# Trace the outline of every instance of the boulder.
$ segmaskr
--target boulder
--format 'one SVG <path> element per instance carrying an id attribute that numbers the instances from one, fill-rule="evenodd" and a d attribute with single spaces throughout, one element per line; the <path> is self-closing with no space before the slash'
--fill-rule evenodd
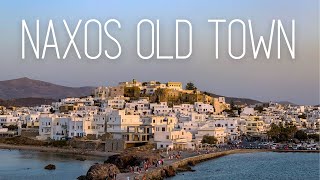
<path id="1" fill-rule="evenodd" d="M 169 166 L 169 167 L 164 169 L 165 171 L 166 177 L 172 177 L 176 175 L 176 173 L 175 169 L 171 166 Z"/>
<path id="2" fill-rule="evenodd" d="M 188 161 L 188 165 L 191 166 L 195 166 L 196 165 L 195 161 Z"/>
<path id="3" fill-rule="evenodd" d="M 98 164 L 91 166 L 86 175 L 86 179 L 89 180 L 105 180 L 107 178 L 112 178 L 114 174 L 119 174 L 120 172 L 116 165 L 108 163 L 104 164 Z"/>
<path id="4" fill-rule="evenodd" d="M 130 166 L 137 166 L 141 165 L 144 161 L 154 162 L 159 160 L 161 158 L 159 153 L 158 152 L 150 151 L 142 151 L 134 149 L 134 150 L 127 151 L 122 153 L 118 155 L 114 155 L 109 157 L 104 163 L 109 163 L 114 164 L 122 171 L 120 172 L 125 172 L 126 169 Z"/>
<path id="5" fill-rule="evenodd" d="M 44 167 L 44 169 L 51 170 L 55 170 L 56 168 L 56 166 L 52 164 L 48 164 L 48 165 Z"/>
<path id="6" fill-rule="evenodd" d="M 86 175 L 82 175 L 78 177 L 77 180 L 87 180 L 86 177 Z"/>
<path id="7" fill-rule="evenodd" d="M 87 159 L 83 157 L 77 157 L 76 160 L 83 161 L 85 161 Z"/>

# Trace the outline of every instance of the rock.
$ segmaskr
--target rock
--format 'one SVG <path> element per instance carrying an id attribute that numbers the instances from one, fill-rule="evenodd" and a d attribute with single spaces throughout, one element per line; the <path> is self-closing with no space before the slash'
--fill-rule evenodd
<path id="1" fill-rule="evenodd" d="M 52 164 L 50 164 L 46 166 L 45 165 L 44 169 L 51 170 L 55 170 L 56 168 L 56 166 Z"/>
<path id="2" fill-rule="evenodd" d="M 125 152 L 119 155 L 114 155 L 109 157 L 104 163 L 109 163 L 114 164 L 122 171 L 120 172 L 125 172 L 129 166 L 139 166 L 145 161 L 154 162 L 160 159 L 160 157 L 159 153 L 153 152 L 149 152 L 130 151 L 126 152 Z"/>
<path id="3" fill-rule="evenodd" d="M 83 161 L 87 160 L 83 157 L 79 157 L 77 158 L 76 159 L 76 160 Z"/>
<path id="4" fill-rule="evenodd" d="M 171 166 L 169 166 L 169 167 L 164 169 L 165 171 L 166 177 L 172 177 L 176 175 L 176 173 L 175 169 Z"/>
<path id="5" fill-rule="evenodd" d="M 197 164 L 193 161 L 188 161 L 188 165 L 191 166 L 195 166 Z"/>
<path id="6" fill-rule="evenodd" d="M 120 172 L 116 165 L 107 163 L 105 164 L 98 164 L 91 166 L 86 175 L 86 180 L 105 180 L 107 178 L 113 178 L 114 173 L 115 174 L 119 174 Z"/>
<path id="7" fill-rule="evenodd" d="M 87 180 L 86 175 L 82 175 L 77 178 L 79 180 Z"/>

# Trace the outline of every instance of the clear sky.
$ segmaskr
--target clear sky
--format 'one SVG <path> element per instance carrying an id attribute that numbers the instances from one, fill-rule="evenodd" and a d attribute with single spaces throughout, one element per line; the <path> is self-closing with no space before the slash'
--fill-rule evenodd
<path id="1" fill-rule="evenodd" d="M 97 0 L 58 0 L 52 1 L 36 0 L 32 1 L 2 0 L 0 8 L 0 80 L 4 80 L 22 77 L 28 77 L 67 86 L 89 86 L 114 85 L 120 81 L 128 81 L 134 78 L 141 81 L 148 80 L 194 82 L 199 89 L 209 91 L 220 95 L 251 98 L 263 101 L 289 101 L 300 104 L 319 104 L 319 0 L 222 0 L 139 0 L 135 1 Z M 68 58 L 64 60 L 54 58 L 54 51 L 48 50 L 46 60 L 35 60 L 30 52 L 26 60 L 21 60 L 21 20 L 25 19 L 29 26 L 35 26 L 35 20 L 40 19 L 40 48 L 44 44 L 46 27 L 49 19 L 54 20 L 59 46 L 62 55 L 68 43 L 68 35 L 61 20 L 66 19 L 73 31 L 78 19 L 87 20 L 93 18 L 98 19 L 102 23 L 112 18 L 118 19 L 121 23 L 122 29 L 117 31 L 117 27 L 111 27 L 110 32 L 118 39 L 122 46 L 122 56 L 116 60 L 110 60 L 103 58 L 97 60 L 81 59 L 76 59 L 74 50 L 72 47 Z M 243 60 L 233 60 L 229 58 L 227 51 L 227 25 L 221 25 L 219 40 L 221 44 L 220 58 L 215 60 L 214 43 L 214 26 L 208 23 L 207 19 L 219 19 L 229 20 L 240 18 L 247 23 L 248 18 L 252 20 L 255 33 L 268 37 L 272 19 L 281 19 L 287 29 L 292 19 L 296 19 L 296 60 L 289 58 L 287 49 L 283 48 L 283 57 L 278 61 L 275 51 L 271 53 L 271 58 L 267 60 L 262 52 L 257 60 L 252 59 L 251 45 L 249 39 L 249 32 L 247 28 L 247 54 Z M 156 18 L 160 20 L 161 39 L 162 53 L 169 55 L 173 55 L 175 51 L 175 19 L 188 19 L 193 25 L 193 55 L 187 60 L 141 60 L 136 54 L 136 25 L 142 18 L 148 18 L 155 22 Z M 76 40 L 77 44 L 83 58 L 83 32 L 84 24 L 81 25 Z M 107 40 L 103 44 L 104 48 L 115 48 L 113 43 Z M 89 35 L 92 45 L 95 41 L 96 34 L 92 33 Z M 240 38 L 236 32 L 235 44 L 239 45 Z M 277 40 L 274 38 L 274 46 Z M 277 50 L 275 45 L 273 50 Z"/>

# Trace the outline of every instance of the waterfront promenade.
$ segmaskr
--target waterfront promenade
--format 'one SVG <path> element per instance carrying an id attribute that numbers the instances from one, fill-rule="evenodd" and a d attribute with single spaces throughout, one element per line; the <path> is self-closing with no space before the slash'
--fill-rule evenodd
<path id="1" fill-rule="evenodd" d="M 136 172 L 132 173 L 133 172 L 119 174 L 117 178 L 119 180 L 132 180 L 136 179 L 140 180 L 149 179 L 163 179 L 164 170 L 165 171 L 170 169 L 175 171 L 180 170 L 182 170 L 185 166 L 189 166 L 190 162 L 196 164 L 205 161 L 224 156 L 232 154 L 241 153 L 242 153 L 264 152 L 269 150 L 261 149 L 234 149 L 230 150 L 217 150 L 213 152 L 213 151 L 207 152 L 209 151 L 201 151 L 200 155 L 199 152 L 193 151 L 182 151 L 181 154 L 181 158 L 179 159 L 173 158 L 175 159 L 168 159 L 168 156 L 166 156 L 166 151 L 162 154 L 167 157 L 164 158 L 164 164 L 157 167 L 152 167 L 147 170 L 149 171 L 146 171 L 142 170 L 141 173 Z M 171 153 L 172 155 L 172 152 L 168 152 Z"/>

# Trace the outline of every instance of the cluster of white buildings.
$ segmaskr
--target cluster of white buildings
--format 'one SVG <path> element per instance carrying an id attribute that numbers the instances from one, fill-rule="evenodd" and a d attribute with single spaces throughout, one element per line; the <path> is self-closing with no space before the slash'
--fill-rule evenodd
<path id="1" fill-rule="evenodd" d="M 134 100 L 124 96 L 124 91 L 123 87 L 139 87 L 142 92 L 153 93 L 159 88 L 168 88 L 183 91 L 182 83 L 176 82 L 162 84 L 154 81 L 143 83 L 135 81 L 121 83 L 115 87 L 99 87 L 94 92 L 94 96 L 82 98 L 66 98 L 54 103 L 37 107 L 21 108 L 17 108 L 13 110 L 4 109 L 0 117 L 0 134 L 6 126 L 13 125 L 25 128 L 37 128 L 39 132 L 37 139 L 44 140 L 51 139 L 56 140 L 60 140 L 78 137 L 89 137 L 93 139 L 99 139 L 107 134 L 109 135 L 109 139 L 103 139 L 107 141 L 111 140 L 124 141 L 125 148 L 151 142 L 157 143 L 157 148 L 186 148 L 191 149 L 200 144 L 204 135 L 214 136 L 220 144 L 237 141 L 243 135 L 264 136 L 272 123 L 287 125 L 289 123 L 295 125 L 300 129 L 318 132 L 320 120 L 320 108 L 309 106 L 285 106 L 275 103 L 271 103 L 260 112 L 249 106 L 242 107 L 240 113 L 233 117 L 228 116 L 228 113 L 222 112 L 217 113 L 214 105 L 202 102 L 195 102 L 192 104 L 180 104 L 169 107 L 167 102 L 151 103 L 147 97 L 144 97 Z M 219 102 L 227 105 L 223 97 L 220 97 Z"/>

